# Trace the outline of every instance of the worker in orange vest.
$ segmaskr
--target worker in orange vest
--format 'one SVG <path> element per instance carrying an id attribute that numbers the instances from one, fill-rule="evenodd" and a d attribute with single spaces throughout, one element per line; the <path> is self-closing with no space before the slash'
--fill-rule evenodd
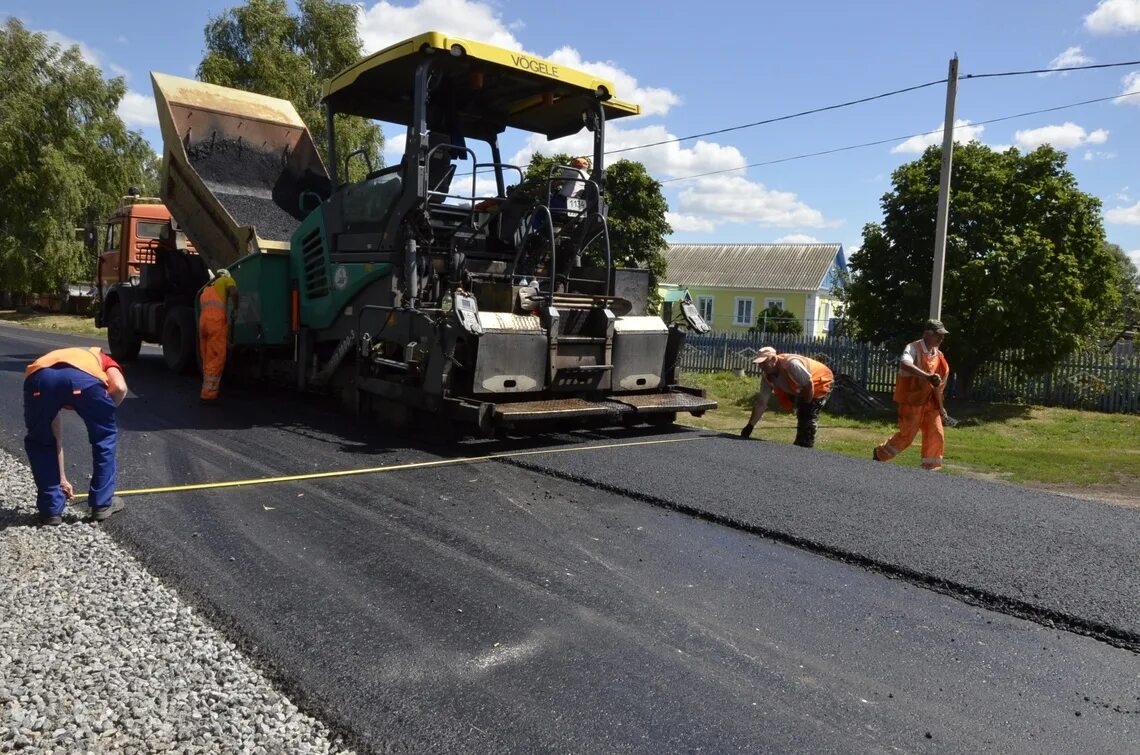
<path id="1" fill-rule="evenodd" d="M 27 434 L 24 441 L 37 490 L 37 504 L 41 525 L 60 525 L 67 501 L 73 497 L 73 488 L 66 475 L 61 430 L 60 410 L 67 409 L 76 411 L 85 423 L 92 448 L 93 469 L 89 487 L 88 502 L 93 520 L 102 521 L 124 508 L 121 498 L 115 495 L 117 428 L 114 411 L 127 395 L 127 385 L 120 366 L 97 347 L 54 349 L 26 367 L 24 386 L 24 412 Z"/>
<path id="2" fill-rule="evenodd" d="M 775 393 L 779 403 L 786 411 L 795 408 L 797 414 L 797 430 L 794 445 L 809 448 L 813 447 L 818 426 L 818 418 L 829 397 L 834 377 L 831 369 L 821 362 L 795 354 L 778 354 L 773 347 L 767 346 L 760 349 L 753 363 L 758 364 L 762 372 L 761 386 L 748 423 L 741 431 L 741 438 L 748 438 L 766 411 L 771 394 Z"/>
<path id="3" fill-rule="evenodd" d="M 911 444 L 917 433 L 922 432 L 921 463 L 923 468 L 933 470 L 941 469 L 944 452 L 944 434 L 943 421 L 946 414 L 941 399 L 949 372 L 949 363 L 939 348 L 948 332 L 940 320 L 932 319 L 925 322 L 922 338 L 907 345 L 900 360 L 893 400 L 899 405 L 898 431 L 889 439 L 875 448 L 871 457 L 877 461 L 889 461 Z"/>
<path id="4" fill-rule="evenodd" d="M 226 269 L 218 269 L 214 275 L 214 279 L 203 287 L 199 295 L 199 342 L 203 375 L 200 399 L 203 404 L 215 405 L 219 396 L 220 383 L 226 360 L 229 340 L 228 328 L 229 316 L 238 303 L 237 285 Z"/>

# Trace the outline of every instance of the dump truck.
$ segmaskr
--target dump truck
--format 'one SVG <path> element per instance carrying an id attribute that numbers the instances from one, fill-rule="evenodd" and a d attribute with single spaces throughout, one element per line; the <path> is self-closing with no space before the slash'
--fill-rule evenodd
<path id="1" fill-rule="evenodd" d="M 646 312 L 650 282 L 647 271 L 614 268 L 604 193 L 605 123 L 639 113 L 638 106 L 615 99 L 612 82 L 533 56 L 430 31 L 366 57 L 328 82 L 322 100 L 328 122 L 327 167 L 294 107 L 287 101 L 158 73 L 151 74 L 164 144 L 161 197 L 176 226 L 210 268 L 226 267 L 238 285 L 240 304 L 231 322 L 231 369 L 257 368 L 260 378 L 282 377 L 301 390 L 332 390 L 359 411 L 399 423 L 424 413 L 473 424 L 487 433 L 568 418 L 600 424 L 669 423 L 681 412 L 700 414 L 717 406 L 700 391 L 677 383 L 677 363 L 687 329 L 708 329 L 692 306 L 672 324 Z M 551 176 L 527 181 L 524 168 L 503 163 L 498 138 L 509 128 L 556 139 L 588 129 L 593 135 L 590 172 L 561 165 Z M 378 120 L 406 127 L 404 157 L 392 166 L 372 166 L 365 153 L 339 154 L 332 124 L 343 115 Z M 347 180 L 354 158 L 363 162 L 361 180 Z"/>
<path id="2" fill-rule="evenodd" d="M 107 327 L 108 352 L 122 363 L 137 358 L 143 342 L 161 344 L 166 365 L 179 373 L 194 370 L 197 364 L 197 330 L 195 312 L 196 291 L 209 279 L 205 264 L 173 222 L 169 211 L 158 198 L 141 197 L 133 188 L 106 221 L 101 234 L 92 227 L 87 234 L 88 245 L 96 260 L 95 322 L 98 327 Z"/>

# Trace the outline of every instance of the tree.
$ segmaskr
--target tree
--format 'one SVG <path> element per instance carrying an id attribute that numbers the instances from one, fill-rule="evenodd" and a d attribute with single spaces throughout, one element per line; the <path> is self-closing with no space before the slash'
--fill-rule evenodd
<path id="1" fill-rule="evenodd" d="M 1105 246 L 1099 200 L 1079 190 L 1062 153 L 1047 145 L 1024 155 L 1012 148 L 1000 153 L 976 142 L 955 149 L 952 179 L 952 197 L 947 238 L 942 313 L 951 335 L 945 347 L 965 393 L 981 365 L 1009 349 L 1016 350 L 1015 365 L 1031 375 L 1042 372 L 1073 351 L 1082 337 L 1092 333 L 1118 299 L 1118 265 Z M 882 197 L 883 221 L 864 226 L 863 248 L 850 259 L 852 275 L 846 298 L 848 319 L 860 337 L 900 345 L 915 338 L 928 314 L 941 150 L 932 146 L 917 160 L 899 167 L 892 175 L 893 189 Z"/>
<path id="2" fill-rule="evenodd" d="M 773 333 L 802 334 L 803 326 L 793 313 L 785 309 L 777 303 L 772 304 L 760 312 L 755 325 L 748 330 L 752 333 Z"/>
<path id="3" fill-rule="evenodd" d="M 1120 298 L 1118 308 L 1108 311 L 1105 322 L 1108 331 L 1106 335 L 1110 338 L 1115 337 L 1121 330 L 1140 328 L 1140 272 L 1124 250 L 1118 244 L 1106 243 L 1106 249 L 1114 258 L 1119 270 L 1119 292 Z"/>
<path id="4" fill-rule="evenodd" d="M 206 82 L 286 99 L 292 102 L 312 134 L 322 158 L 327 163 L 327 121 L 319 103 L 325 82 L 360 59 L 362 43 L 357 31 L 358 6 L 333 0 L 298 0 L 296 16 L 291 15 L 285 0 L 248 0 L 244 5 L 228 9 L 210 20 L 205 29 L 206 53 L 197 70 L 198 79 Z M 343 173 L 344 157 L 363 148 L 374 169 L 382 165 L 383 135 L 379 126 L 354 116 L 337 116 L 336 135 L 342 180 L 360 180 L 367 171 L 363 160 L 353 159 L 348 176 Z"/>
<path id="5" fill-rule="evenodd" d="M 628 160 L 620 160 L 607 167 L 603 197 L 608 206 L 608 225 L 611 251 L 614 266 L 649 270 L 650 276 L 649 310 L 656 312 L 661 303 L 656 284 L 665 276 L 667 264 L 663 253 L 667 246 L 666 237 L 673 232 L 665 218 L 668 206 L 661 190 L 661 185 L 649 175 L 641 163 Z M 569 165 L 571 157 L 563 153 L 548 157 L 535 153 L 525 173 L 525 181 L 542 184 L 558 166 Z M 604 265 L 604 257 L 596 244 L 587 254 L 585 260 L 591 264 Z"/>
<path id="6" fill-rule="evenodd" d="M 105 80 L 101 70 L 83 60 L 77 45 L 68 49 L 49 43 L 45 35 L 28 31 L 16 18 L 9 18 L 0 31 L 0 147 L 0 287 L 10 294 L 58 292 L 69 280 L 91 280 L 94 265 L 75 236 L 75 228 L 99 222 L 117 203 L 129 185 L 142 185 L 147 161 L 153 159 L 153 152 L 139 133 L 128 131 L 116 110 L 127 89 L 121 77 Z"/>

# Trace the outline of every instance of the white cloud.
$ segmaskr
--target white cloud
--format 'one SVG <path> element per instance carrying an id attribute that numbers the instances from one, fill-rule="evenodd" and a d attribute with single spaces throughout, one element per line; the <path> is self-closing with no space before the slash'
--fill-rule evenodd
<path id="1" fill-rule="evenodd" d="M 1106 152 L 1090 150 L 1084 153 L 1083 158 L 1085 161 L 1106 160 L 1115 159 L 1117 155 L 1113 152 Z"/>
<path id="2" fill-rule="evenodd" d="M 607 159 L 610 163 L 625 157 L 643 163 L 650 174 L 659 178 L 679 178 L 712 171 L 742 169 L 748 163 L 737 148 L 699 140 L 690 146 L 675 142 L 610 155 Z M 548 155 L 558 152 L 592 155 L 592 134 L 584 130 L 578 134 L 548 142 L 542 135 L 531 135 L 525 145 L 507 161 L 513 164 L 527 165 L 533 153 L 538 152 Z M 613 151 L 645 144 L 673 140 L 676 136 L 660 125 L 629 129 L 616 124 L 607 125 L 606 140 L 607 149 Z"/>
<path id="3" fill-rule="evenodd" d="M 1101 0 L 1092 13 L 1085 17 L 1085 28 L 1092 33 L 1099 34 L 1124 33 L 1134 31 L 1140 31 L 1140 0 Z"/>
<path id="4" fill-rule="evenodd" d="M 1064 124 L 1046 126 L 1034 129 L 1020 130 L 1015 132 L 1014 138 L 1018 145 L 1027 150 L 1034 149 L 1044 144 L 1050 144 L 1057 148 L 1066 149 L 1087 144 L 1102 144 L 1106 142 L 1108 137 L 1108 130 L 1098 129 L 1087 133 L 1084 128 L 1072 122 L 1065 122 Z"/>
<path id="5" fill-rule="evenodd" d="M 768 189 L 762 184 L 736 175 L 720 175 L 701 178 L 686 183 L 679 193 L 677 209 L 680 213 L 708 218 L 716 222 L 740 223 L 779 227 L 824 227 L 830 224 L 820 211 L 805 204 L 793 193 Z"/>
<path id="6" fill-rule="evenodd" d="M 670 212 L 666 212 L 666 220 L 672 228 L 674 232 L 711 232 L 715 230 L 717 226 L 715 222 L 707 218 L 693 215 L 688 215 Z"/>
<path id="7" fill-rule="evenodd" d="M 1125 75 L 1122 79 L 1123 89 L 1120 96 L 1115 99 L 1113 103 L 1120 104 L 1130 104 L 1140 106 L 1140 71 L 1134 71 Z"/>
<path id="8" fill-rule="evenodd" d="M 822 243 L 821 240 L 811 235 L 799 233 L 785 235 L 775 239 L 772 243 L 802 244 L 809 243 Z"/>
<path id="9" fill-rule="evenodd" d="M 1107 222 L 1125 225 L 1140 225 L 1140 202 L 1131 206 L 1114 208 L 1106 211 L 1104 215 Z"/>
<path id="10" fill-rule="evenodd" d="M 914 136 L 892 148 L 890 153 L 922 153 L 927 147 L 941 143 L 943 138 L 944 121 L 934 130 L 925 134 Z M 971 124 L 970 120 L 956 119 L 954 123 L 954 143 L 964 144 L 979 138 L 984 130 L 984 126 Z"/>
<path id="11" fill-rule="evenodd" d="M 1140 268 L 1140 248 L 1126 253 L 1139 270 Z"/>
<path id="12" fill-rule="evenodd" d="M 1073 46 L 1068 48 L 1052 60 L 1048 67 L 1054 69 L 1088 64 L 1093 62 L 1093 59 L 1083 54 L 1079 46 Z M 1043 77 L 1053 75 L 1052 73 L 1046 72 L 1037 75 Z M 1061 75 L 1066 76 L 1068 72 L 1062 72 Z"/>
<path id="13" fill-rule="evenodd" d="M 523 46 L 510 30 L 519 25 L 505 23 L 495 8 L 487 3 L 468 0 L 425 0 L 410 6 L 401 6 L 383 0 L 361 11 L 358 27 L 365 53 L 371 53 L 428 30 L 435 30 L 511 49 L 523 51 Z"/>
<path id="14" fill-rule="evenodd" d="M 405 152 L 407 131 L 397 127 L 389 126 L 385 128 L 384 137 L 384 156 L 386 165 L 392 165 L 399 162 Z"/>
<path id="15" fill-rule="evenodd" d="M 146 95 L 129 89 L 118 106 L 118 113 L 120 117 L 128 127 L 136 127 L 155 126 L 159 125 L 155 100 L 152 96 Z"/>
<path id="16" fill-rule="evenodd" d="M 641 106 L 641 112 L 645 115 L 664 115 L 675 105 L 680 103 L 680 97 L 668 89 L 639 86 L 637 79 L 611 62 L 585 61 L 577 50 L 568 46 L 563 46 L 549 56 L 552 61 L 602 77 L 613 82 L 616 91 L 612 93 L 617 98 L 635 103 Z"/>
<path id="17" fill-rule="evenodd" d="M 1012 148 L 1014 146 L 1010 144 L 997 144 L 995 145 L 989 145 L 989 147 L 992 151 L 1000 153 L 1004 152 Z"/>
<path id="18" fill-rule="evenodd" d="M 80 54 L 87 63 L 102 68 L 103 64 L 99 53 L 84 43 L 73 39 L 55 30 L 40 30 L 45 36 L 49 43 L 58 45 L 64 50 L 74 46 L 78 46 Z"/>

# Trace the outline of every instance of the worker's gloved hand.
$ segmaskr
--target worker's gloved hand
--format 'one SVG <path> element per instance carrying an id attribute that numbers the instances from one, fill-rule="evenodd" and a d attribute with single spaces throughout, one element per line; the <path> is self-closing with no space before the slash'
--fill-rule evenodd
<path id="1" fill-rule="evenodd" d="M 740 432 L 740 437 L 743 439 L 748 439 L 751 435 L 754 428 L 753 424 L 749 423 L 744 426 Z"/>
<path id="2" fill-rule="evenodd" d="M 931 385 L 936 387 L 940 386 L 942 382 L 942 378 L 936 373 L 932 373 L 928 378 Z"/>

